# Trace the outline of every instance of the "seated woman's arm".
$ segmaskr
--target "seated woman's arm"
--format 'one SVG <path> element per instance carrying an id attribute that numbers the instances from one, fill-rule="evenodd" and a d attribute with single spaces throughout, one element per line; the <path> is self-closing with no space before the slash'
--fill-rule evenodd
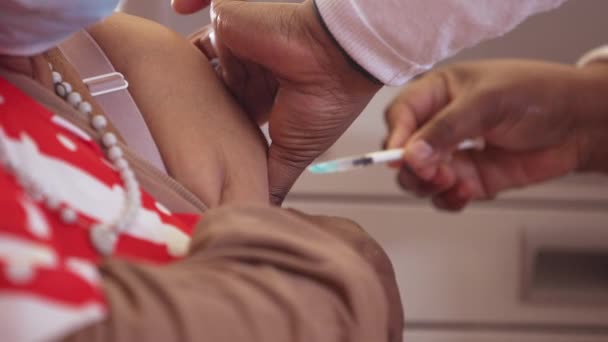
<path id="1" fill-rule="evenodd" d="M 119 72 L 123 73 L 130 83 L 130 92 L 143 115 L 156 142 L 169 173 L 192 191 L 211 207 L 230 202 L 267 202 L 266 142 L 259 129 L 238 106 L 215 75 L 206 58 L 185 39 L 161 25 L 144 19 L 123 14 L 116 14 L 104 22 L 93 27 L 89 31 Z"/>
<path id="2" fill-rule="evenodd" d="M 109 306 L 108 319 L 87 327 L 67 338 L 65 342 L 124 341 L 184 341 L 276 342 L 299 341 L 338 342 L 396 342 L 402 340 L 403 312 L 391 264 L 385 253 L 360 227 L 347 220 L 324 217 L 313 217 L 283 209 L 251 207 L 211 209 L 196 230 L 190 255 L 183 260 L 165 267 L 133 263 L 112 259 L 106 261 L 102 267 L 104 290 Z"/>

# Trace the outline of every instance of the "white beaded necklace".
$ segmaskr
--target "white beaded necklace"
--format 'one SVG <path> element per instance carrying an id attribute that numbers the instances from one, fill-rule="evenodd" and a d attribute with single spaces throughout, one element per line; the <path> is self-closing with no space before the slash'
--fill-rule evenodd
<path id="1" fill-rule="evenodd" d="M 127 230 L 134 222 L 141 207 L 141 192 L 135 175 L 124 156 L 123 150 L 118 145 L 118 140 L 115 134 L 106 131 L 107 121 L 103 115 L 94 115 L 92 105 L 88 102 L 84 101 L 79 93 L 74 91 L 71 85 L 63 80 L 62 75 L 49 64 L 56 94 L 64 99 L 88 119 L 91 125 L 101 136 L 101 140 L 107 157 L 120 174 L 125 190 L 125 204 L 116 218 L 108 222 L 101 222 L 92 226 L 89 231 L 91 242 L 98 252 L 105 256 L 111 255 L 115 250 L 119 235 Z M 36 183 L 34 178 L 27 171 L 20 168 L 18 163 L 11 159 L 7 143 L 0 135 L 0 162 L 6 170 L 12 173 L 31 199 L 42 204 L 51 211 L 57 213 L 59 217 L 65 224 L 76 225 L 82 225 L 77 212 L 66 203 L 63 203 L 40 184 Z"/>

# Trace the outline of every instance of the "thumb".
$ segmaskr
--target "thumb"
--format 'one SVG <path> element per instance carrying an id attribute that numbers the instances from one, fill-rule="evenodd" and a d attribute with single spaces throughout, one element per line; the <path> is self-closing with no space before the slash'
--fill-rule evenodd
<path id="1" fill-rule="evenodd" d="M 494 125 L 498 124 L 499 113 L 486 112 L 483 103 L 477 98 L 465 96 L 457 99 L 451 103 L 432 119 L 427 122 L 407 143 L 405 149 L 405 158 L 411 168 L 417 170 L 426 169 L 444 159 L 450 154 L 457 149 L 458 145 L 465 140 L 482 136 Z M 489 120 L 493 114 L 496 120 Z"/>
<path id="2" fill-rule="evenodd" d="M 299 4 L 257 3 L 251 3 L 240 0 L 217 0 L 212 2 L 211 17 L 215 32 L 217 41 L 230 50 L 235 56 L 261 65 L 272 70 L 276 70 L 278 65 L 290 60 L 289 56 L 292 52 L 289 47 L 295 46 L 289 42 L 295 36 L 285 31 L 298 25 L 292 21 L 297 20 L 295 14 Z"/>
<path id="3" fill-rule="evenodd" d="M 312 161 L 315 157 L 307 158 L 299 158 L 292 153 L 293 151 L 282 146 L 272 143 L 269 150 L 268 163 L 269 190 L 271 203 L 275 205 L 280 206 L 295 182 L 303 171 Z"/>
<path id="4" fill-rule="evenodd" d="M 171 4 L 173 8 L 177 13 L 184 14 L 190 14 L 198 11 L 206 7 L 210 4 L 211 0 L 171 0 Z"/>

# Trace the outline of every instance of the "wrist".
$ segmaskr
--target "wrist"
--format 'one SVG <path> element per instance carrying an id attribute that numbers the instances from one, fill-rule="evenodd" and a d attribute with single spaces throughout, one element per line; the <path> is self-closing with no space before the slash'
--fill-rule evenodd
<path id="1" fill-rule="evenodd" d="M 363 85 L 362 89 L 367 89 L 374 92 L 378 91 L 383 85 L 383 84 L 350 57 L 350 56 L 337 41 L 325 23 L 318 9 L 314 0 L 308 0 L 301 4 L 301 12 L 304 19 L 304 26 L 312 42 L 310 48 L 323 50 L 324 57 L 331 65 L 326 66 L 331 74 L 337 74 L 348 75 L 342 79 L 346 87 L 351 87 L 355 84 Z"/>
<path id="2" fill-rule="evenodd" d="M 312 5 L 318 21 L 328 37 L 329 37 L 336 47 L 351 66 L 355 70 L 361 74 L 369 80 L 379 85 L 382 85 L 382 83 L 358 63 L 346 52 L 335 38 L 323 18 L 316 3 L 316 0 L 311 0 Z"/>

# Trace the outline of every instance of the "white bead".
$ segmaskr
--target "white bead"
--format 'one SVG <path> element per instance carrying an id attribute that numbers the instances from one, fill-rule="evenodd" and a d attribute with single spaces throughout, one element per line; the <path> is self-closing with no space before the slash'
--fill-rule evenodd
<path id="1" fill-rule="evenodd" d="M 107 154 L 109 159 L 114 162 L 120 159 L 122 159 L 123 155 L 123 151 L 120 147 L 115 145 L 109 149 Z"/>
<path id="2" fill-rule="evenodd" d="M 128 168 L 129 166 L 127 161 L 123 158 L 120 158 L 114 162 L 114 166 L 120 171 L 122 171 Z"/>
<path id="3" fill-rule="evenodd" d="M 86 101 L 81 101 L 78 106 L 78 110 L 82 113 L 87 115 L 91 113 L 93 109 L 91 104 L 90 103 Z"/>
<path id="4" fill-rule="evenodd" d="M 69 208 L 66 208 L 62 209 L 60 214 L 61 218 L 62 221 L 66 224 L 73 224 L 75 223 L 77 219 L 77 215 L 75 211 Z"/>
<path id="5" fill-rule="evenodd" d="M 137 190 L 138 188 L 138 182 L 132 170 L 129 169 L 120 173 L 127 190 Z"/>
<path id="6" fill-rule="evenodd" d="M 67 100 L 73 107 L 78 108 L 79 104 L 82 102 L 82 98 L 80 94 L 76 92 L 72 92 L 67 96 Z"/>
<path id="7" fill-rule="evenodd" d="M 63 80 L 61 74 L 53 70 L 52 75 L 53 84 L 57 84 L 62 82 Z"/>
<path id="8" fill-rule="evenodd" d="M 141 195 L 139 191 L 139 185 L 136 181 L 132 181 L 128 183 L 126 183 L 127 194 L 126 195 L 127 202 L 127 206 L 131 206 L 138 207 L 141 205 Z"/>
<path id="9" fill-rule="evenodd" d="M 128 169 L 121 170 L 120 173 L 121 179 L 126 183 L 130 180 L 135 178 L 133 171 L 131 169 L 127 168 Z"/>
<path id="10" fill-rule="evenodd" d="M 49 210 L 54 211 L 58 210 L 61 204 L 61 203 L 58 198 L 55 197 L 51 195 L 52 196 L 47 196 L 47 198 L 45 200 L 45 205 Z"/>
<path id="11" fill-rule="evenodd" d="M 141 195 L 139 192 L 139 185 L 137 181 L 133 180 L 126 183 L 126 188 L 128 193 L 127 195 L 127 199 L 129 203 L 133 205 L 138 206 L 141 204 Z"/>
<path id="12" fill-rule="evenodd" d="M 127 201 L 127 205 L 138 206 L 141 204 L 141 193 L 139 190 L 139 185 L 137 181 L 135 180 L 131 180 L 124 183 L 127 191 L 126 195 Z"/>
<path id="13" fill-rule="evenodd" d="M 62 82 L 61 84 L 62 84 L 66 91 L 66 96 L 71 93 L 72 93 L 73 89 L 72 85 L 70 83 L 66 82 Z"/>
<path id="14" fill-rule="evenodd" d="M 101 115 L 98 115 L 94 116 L 91 122 L 93 127 L 94 128 L 99 131 L 101 131 L 105 129 L 107 125 L 107 121 L 105 117 Z"/>
<path id="15" fill-rule="evenodd" d="M 132 196 L 131 205 L 136 209 L 134 209 L 137 213 L 141 207 L 142 200 L 141 197 L 141 193 L 137 191 L 137 195 Z"/>
<path id="16" fill-rule="evenodd" d="M 141 197 L 139 196 L 134 196 L 130 197 L 132 198 L 128 203 L 128 208 L 134 212 L 134 216 L 140 210 L 141 206 Z"/>
<path id="17" fill-rule="evenodd" d="M 61 97 L 65 97 L 67 95 L 67 91 L 62 83 L 60 83 L 55 85 L 55 91 L 57 95 Z"/>
<path id="18" fill-rule="evenodd" d="M 102 141 L 105 147 L 109 148 L 117 144 L 117 139 L 116 135 L 110 132 L 106 132 L 102 137 Z"/>
<path id="19" fill-rule="evenodd" d="M 90 238 L 93 245 L 100 254 L 104 256 L 110 256 L 115 250 L 118 238 L 115 233 L 110 230 L 109 227 L 102 225 L 95 225 L 90 231 Z"/>

